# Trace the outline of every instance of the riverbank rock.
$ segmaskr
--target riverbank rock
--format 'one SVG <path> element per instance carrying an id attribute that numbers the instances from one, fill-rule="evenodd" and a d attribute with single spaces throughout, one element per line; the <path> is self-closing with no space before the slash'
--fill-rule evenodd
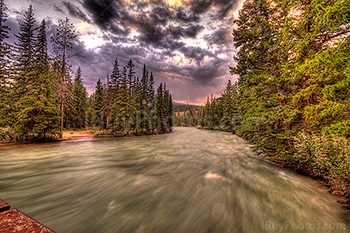
<path id="1" fill-rule="evenodd" d="M 344 192 L 339 190 L 335 190 L 331 193 L 334 195 L 339 196 L 344 196 Z"/>

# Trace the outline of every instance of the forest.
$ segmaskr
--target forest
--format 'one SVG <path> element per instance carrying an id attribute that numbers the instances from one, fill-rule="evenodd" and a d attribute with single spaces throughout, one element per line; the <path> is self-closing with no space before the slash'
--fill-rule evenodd
<path id="1" fill-rule="evenodd" d="M 39 24 L 35 18 L 33 9 L 31 5 L 23 14 L 22 20 L 19 24 L 19 32 L 15 36 L 17 40 L 14 44 L 6 43 L 12 30 L 6 25 L 7 17 L 7 8 L 3 0 L 1 0 L 0 27 L 0 141 L 4 142 L 52 140 L 61 137 L 64 130 L 75 130 L 91 128 L 95 129 L 95 134 L 121 135 L 140 135 L 171 132 L 173 126 L 172 120 L 173 108 L 172 97 L 163 82 L 154 90 L 154 76 L 144 66 L 141 78 L 136 75 L 135 66 L 131 60 L 121 68 L 116 58 L 111 76 L 107 75 L 105 84 L 99 79 L 96 84 L 95 92 L 89 96 L 83 82 L 82 71 L 79 67 L 74 73 L 68 60 L 77 54 L 73 54 L 74 41 L 77 36 L 73 25 L 68 18 L 59 20 L 54 34 L 49 38 L 47 36 L 45 19 Z M 53 52 L 50 56 L 47 43 L 51 43 Z"/>
<path id="2" fill-rule="evenodd" d="M 184 114 L 175 116 L 177 125 L 190 126 L 232 132 L 255 144 L 258 150 L 287 166 L 295 167 L 303 173 L 309 174 L 331 185 L 333 189 L 343 190 L 349 199 L 350 196 L 350 70 L 350 1 L 310 1 L 259 0 L 245 2 L 238 18 L 234 22 L 233 38 L 234 46 L 240 50 L 234 58 L 237 64 L 230 72 L 239 76 L 238 81 L 234 83 L 230 81 L 220 97 L 209 97 L 205 106 L 197 110 L 190 106 Z"/>

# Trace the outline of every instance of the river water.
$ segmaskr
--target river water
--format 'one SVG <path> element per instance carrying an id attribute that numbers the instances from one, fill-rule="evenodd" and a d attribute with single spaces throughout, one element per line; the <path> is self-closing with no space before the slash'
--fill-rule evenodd
<path id="1" fill-rule="evenodd" d="M 246 233 L 271 232 L 350 232 L 350 216 L 336 200 L 324 187 L 307 178 L 280 168 L 253 153 L 249 144 L 232 134 L 221 132 L 200 130 L 193 128 L 175 128 L 174 132 L 166 135 L 120 138 L 90 138 L 54 143 L 24 145 L 0 148 L 0 198 L 58 232 L 94 233 L 99 232 L 190 232 Z"/>

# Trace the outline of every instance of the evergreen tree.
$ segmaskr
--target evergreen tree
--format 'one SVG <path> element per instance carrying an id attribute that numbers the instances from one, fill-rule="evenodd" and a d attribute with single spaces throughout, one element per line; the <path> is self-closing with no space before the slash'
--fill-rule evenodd
<path id="1" fill-rule="evenodd" d="M 172 118 L 174 112 L 174 108 L 173 104 L 172 95 L 168 92 L 170 91 L 167 91 L 169 95 L 168 104 L 168 111 L 167 115 L 168 119 L 168 124 L 170 132 L 171 132 L 174 125 L 174 121 L 173 116 Z"/>
<path id="2" fill-rule="evenodd" d="M 104 114 L 106 117 L 106 129 L 110 128 L 109 127 L 110 121 L 109 123 L 111 113 L 112 103 L 113 95 L 112 88 L 110 80 L 108 73 L 107 72 L 107 77 L 106 92 L 104 101 L 103 106 L 103 110 Z"/>
<path id="3" fill-rule="evenodd" d="M 5 4 L 4 5 L 4 0 L 0 0 L 0 127 L 4 127 L 11 124 L 11 122 L 7 116 L 11 108 L 9 103 L 10 97 L 10 84 L 9 78 L 10 80 L 9 74 L 10 74 L 9 70 L 10 64 L 8 55 L 11 53 L 10 47 L 5 41 L 5 39 L 9 38 L 9 34 L 10 28 L 6 25 L 5 25 L 8 17 L 7 12 L 7 8 Z"/>
<path id="4" fill-rule="evenodd" d="M 85 112 L 87 109 L 87 93 L 86 89 L 83 84 L 83 81 L 81 76 L 82 72 L 80 67 L 79 67 L 76 73 L 73 86 L 74 102 L 74 119 L 73 117 L 74 128 L 79 129 L 84 128 L 85 126 Z"/>
<path id="5" fill-rule="evenodd" d="M 9 108 L 7 112 L 7 117 L 16 120 L 20 112 L 24 110 L 25 106 L 21 106 L 20 101 L 21 99 L 25 98 L 29 90 L 28 85 L 33 79 L 34 54 L 35 54 L 35 31 L 38 29 L 35 27 L 36 21 L 32 6 L 30 5 L 23 15 L 23 21 L 19 23 L 19 32 L 14 36 L 17 38 L 17 42 L 15 42 L 15 66 L 12 73 L 13 82 L 12 86 L 11 95 L 12 96 L 11 103 L 9 103 Z M 18 127 L 24 129 L 23 134 L 27 134 L 28 130 L 24 127 Z M 16 123 L 14 120 L 11 125 Z"/>
<path id="6" fill-rule="evenodd" d="M 73 95 L 68 85 L 70 80 L 69 71 L 70 67 L 67 61 L 69 53 L 73 50 L 73 42 L 76 37 L 73 23 L 72 25 L 67 17 L 65 20 L 59 19 L 57 28 L 54 34 L 51 38 L 52 45 L 56 58 L 54 66 L 55 68 L 57 79 L 56 85 L 57 87 L 57 93 L 60 105 L 61 119 L 61 134 L 63 133 L 64 125 L 64 120 L 65 106 L 68 101 L 72 100 Z"/>
<path id="7" fill-rule="evenodd" d="M 131 59 L 130 59 L 128 63 L 127 62 L 127 67 L 126 67 L 128 71 L 128 85 L 130 90 L 132 91 L 133 89 L 132 83 L 133 83 L 134 76 L 135 72 L 134 71 L 134 67 L 135 67 Z M 131 93 L 132 95 L 134 94 L 132 93 Z"/>
<path id="8" fill-rule="evenodd" d="M 104 118 L 103 111 L 105 96 L 105 90 L 102 83 L 100 79 L 99 78 L 96 84 L 96 89 L 93 95 L 93 111 L 92 115 L 94 124 L 94 126 L 99 127 L 101 130 L 104 126 Z"/>
<path id="9" fill-rule="evenodd" d="M 116 127 L 126 134 L 130 133 L 130 128 L 134 123 L 133 119 L 132 119 L 134 115 L 136 110 L 135 107 L 134 100 L 131 94 L 131 91 L 128 86 L 129 81 L 129 77 L 125 66 L 123 69 L 122 77 L 120 85 L 120 89 L 119 87 L 116 98 L 116 102 L 114 104 L 114 108 L 116 112 L 116 118 L 118 125 Z"/>
<path id="10" fill-rule="evenodd" d="M 15 35 L 15 36 L 19 42 L 15 42 L 16 52 L 16 70 L 18 75 L 17 82 L 25 82 L 25 75 L 31 71 L 34 64 L 33 59 L 34 61 L 35 47 L 35 34 L 37 27 L 35 26 L 36 22 L 32 5 L 30 5 L 28 9 L 24 13 L 23 22 L 19 23 L 19 33 Z"/>
<path id="11" fill-rule="evenodd" d="M 104 97 L 104 90 L 103 85 L 100 79 L 99 78 L 96 84 L 96 89 L 94 97 L 94 109 L 97 111 L 101 111 L 103 107 Z"/>
<path id="12" fill-rule="evenodd" d="M 14 36 L 17 38 L 17 42 L 15 42 L 15 59 L 14 68 L 12 71 L 12 78 L 14 81 L 12 85 L 11 96 L 12 94 L 12 103 L 9 104 L 9 113 L 8 117 L 14 119 L 19 112 L 23 110 L 19 104 L 19 99 L 24 98 L 28 90 L 28 86 L 29 82 L 33 79 L 33 68 L 34 64 L 35 45 L 36 41 L 35 37 L 35 33 L 37 29 L 35 25 L 36 21 L 33 10 L 32 5 L 30 5 L 23 15 L 23 21 L 19 23 L 19 32 Z"/>
<path id="13" fill-rule="evenodd" d="M 157 126 L 157 132 L 159 133 L 163 133 L 165 130 L 164 115 L 165 117 L 164 106 L 164 96 L 163 87 L 163 83 L 161 83 L 158 88 L 157 90 L 156 101 L 156 108 Z"/>
<path id="14" fill-rule="evenodd" d="M 144 65 L 143 70 L 142 78 L 141 78 L 139 94 L 137 102 L 139 106 L 141 114 L 140 118 L 141 118 L 141 126 L 145 131 L 150 130 L 147 125 L 148 125 L 150 120 L 149 117 L 150 103 L 148 98 L 149 84 L 149 79 L 146 68 L 146 65 Z"/>
<path id="15" fill-rule="evenodd" d="M 113 71 L 110 78 L 110 85 L 112 89 L 116 91 L 118 86 L 120 82 L 121 76 L 119 68 L 118 60 L 116 57 L 114 67 L 113 66 Z"/>
<path id="16" fill-rule="evenodd" d="M 6 4 L 5 6 L 4 0 L 0 0 L 0 43 L 1 47 L 5 39 L 9 38 L 9 34 L 10 28 L 6 25 L 5 25 L 8 18 L 7 9 L 8 11 Z"/>
<path id="17" fill-rule="evenodd" d="M 52 77 L 50 71 L 47 49 L 46 28 L 46 22 L 43 20 L 39 28 L 38 35 L 36 39 L 35 52 L 33 55 L 34 62 L 33 63 L 31 72 L 26 73 L 26 92 L 24 93 L 16 104 L 19 111 L 16 118 L 15 128 L 17 132 L 28 133 L 34 133 L 39 138 L 45 138 L 48 134 L 55 135 L 59 133 L 59 115 L 54 104 L 52 92 Z"/>

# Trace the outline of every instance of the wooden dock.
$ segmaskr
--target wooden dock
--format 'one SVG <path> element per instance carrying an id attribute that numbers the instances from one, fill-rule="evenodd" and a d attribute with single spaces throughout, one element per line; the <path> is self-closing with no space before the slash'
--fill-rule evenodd
<path id="1" fill-rule="evenodd" d="M 16 209 L 11 209 L 10 205 L 5 202 L 1 200 L 0 201 L 0 232 L 6 232 L 13 233 L 11 232 L 27 233 L 31 233 L 35 232 L 42 233 L 55 233 L 54 231 L 40 223 L 39 222 L 20 211 Z"/>

